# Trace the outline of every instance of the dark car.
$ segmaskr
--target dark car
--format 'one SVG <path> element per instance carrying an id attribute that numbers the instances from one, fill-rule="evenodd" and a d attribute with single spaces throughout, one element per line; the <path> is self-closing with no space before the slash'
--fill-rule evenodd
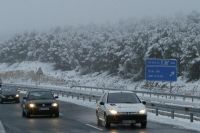
<path id="1" fill-rule="evenodd" d="M 23 118 L 24 116 L 28 117 L 41 115 L 44 116 L 48 115 L 56 117 L 59 117 L 59 105 L 57 100 L 55 99 L 59 97 L 57 96 L 54 97 L 54 96 L 52 92 L 48 90 L 32 90 L 27 92 L 25 97 L 23 97 L 23 100 L 21 105 L 22 107 L 22 114 Z"/>
<path id="2" fill-rule="evenodd" d="M 19 94 L 17 90 L 15 89 L 5 88 L 1 88 L 0 91 L 0 103 L 8 103 L 12 102 L 19 103 L 20 101 Z"/>

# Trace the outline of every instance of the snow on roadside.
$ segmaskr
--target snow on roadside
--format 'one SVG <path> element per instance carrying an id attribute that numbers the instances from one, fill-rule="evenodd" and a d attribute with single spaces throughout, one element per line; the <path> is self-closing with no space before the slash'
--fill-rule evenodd
<path id="1" fill-rule="evenodd" d="M 194 121 L 192 124 L 189 119 L 185 119 L 179 118 L 171 119 L 170 117 L 166 116 L 160 116 L 162 115 L 156 116 L 155 114 L 151 113 L 148 112 L 148 118 L 146 118 L 150 121 L 163 124 L 173 125 L 177 127 L 178 128 L 192 130 L 196 131 L 200 131 L 200 122 Z M 96 109 L 96 102 L 89 102 L 88 100 L 82 101 L 84 100 L 79 100 L 75 98 L 67 97 L 69 98 L 65 97 L 60 97 L 58 100 L 62 101 L 67 102 L 73 103 L 78 105 L 83 106 L 94 109 Z"/>

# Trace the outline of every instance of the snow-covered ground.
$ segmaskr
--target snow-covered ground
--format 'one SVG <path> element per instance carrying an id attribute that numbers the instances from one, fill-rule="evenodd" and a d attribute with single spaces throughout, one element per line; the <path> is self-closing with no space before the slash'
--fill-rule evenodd
<path id="1" fill-rule="evenodd" d="M 192 123 L 187 119 L 183 119 L 179 118 L 171 119 L 170 117 L 164 116 L 160 116 L 162 115 L 156 116 L 155 114 L 151 113 L 148 112 L 148 121 L 151 121 L 164 124 L 174 125 L 175 127 L 187 129 L 191 130 L 200 131 L 200 124 L 199 120 L 198 122 L 196 121 Z M 72 103 L 82 106 L 84 106 L 95 109 L 96 107 L 96 103 L 94 102 L 85 101 L 81 100 L 78 100 L 74 98 L 73 99 L 70 97 L 66 98 L 68 97 L 60 97 L 59 100 Z"/>
<path id="2" fill-rule="evenodd" d="M 32 62 L 23 62 L 21 63 L 15 63 L 11 65 L 5 64 L 7 63 L 0 64 L 0 74 L 2 73 L 20 70 L 26 72 L 34 71 L 35 73 L 40 68 L 42 68 L 43 73 L 47 76 L 51 76 L 55 78 L 64 80 L 66 81 L 66 85 L 79 85 L 90 86 L 103 87 L 107 87 L 119 89 L 126 89 L 133 90 L 137 89 L 138 90 L 145 89 L 146 88 L 144 86 L 146 83 L 145 81 L 135 82 L 133 82 L 129 79 L 123 79 L 118 76 L 109 75 L 107 72 L 100 73 L 98 72 L 85 75 L 80 75 L 79 72 L 78 72 L 74 70 L 70 71 L 66 71 L 54 70 L 54 64 L 50 63 Z M 186 79 L 184 79 L 180 77 L 177 82 L 172 83 L 173 88 L 172 91 L 176 93 L 186 94 L 188 95 L 192 95 L 194 94 L 200 96 L 200 81 L 197 81 L 186 83 Z M 153 91 L 165 92 L 169 92 L 169 83 L 165 82 L 158 82 L 158 84 L 152 88 L 154 88 Z M 27 83 L 32 83 L 33 85 L 33 82 L 26 78 L 28 80 L 20 80 L 20 78 L 16 79 L 9 78 L 5 79 L 2 77 L 4 82 L 8 82 Z M 44 84 L 46 83 L 41 81 L 40 84 Z M 147 90 L 147 88 L 151 88 L 150 87 L 146 87 Z M 161 87 L 164 86 L 166 87 Z"/>

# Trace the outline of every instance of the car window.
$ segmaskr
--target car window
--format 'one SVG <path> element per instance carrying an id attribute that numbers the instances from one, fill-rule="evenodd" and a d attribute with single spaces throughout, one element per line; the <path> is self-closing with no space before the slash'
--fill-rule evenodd
<path id="1" fill-rule="evenodd" d="M 41 92 L 37 91 L 35 92 L 30 92 L 28 96 L 29 101 L 30 100 L 34 100 L 45 99 L 54 99 L 54 98 L 51 92 L 39 91 Z"/>
<path id="2" fill-rule="evenodd" d="M 133 93 L 126 93 L 122 92 L 124 93 L 109 93 L 108 96 L 107 102 L 110 103 L 140 103 L 140 101 L 137 96 Z"/>

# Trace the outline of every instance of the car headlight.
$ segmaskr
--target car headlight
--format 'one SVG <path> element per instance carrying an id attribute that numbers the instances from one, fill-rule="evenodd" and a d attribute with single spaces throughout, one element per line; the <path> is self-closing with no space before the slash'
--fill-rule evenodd
<path id="1" fill-rule="evenodd" d="M 57 107 L 58 105 L 58 103 L 52 103 L 53 108 L 54 107 Z"/>
<path id="2" fill-rule="evenodd" d="M 19 95 L 20 94 L 16 94 L 15 98 L 16 96 L 18 99 Z"/>
<path id="3" fill-rule="evenodd" d="M 34 108 L 35 106 L 35 104 L 31 103 L 29 105 L 30 108 Z"/>
<path id="4" fill-rule="evenodd" d="M 115 110 L 109 110 L 112 115 L 116 115 L 118 112 Z"/>
<path id="5" fill-rule="evenodd" d="M 144 110 L 140 110 L 139 113 L 140 114 L 146 114 L 146 109 L 142 109 Z"/>

